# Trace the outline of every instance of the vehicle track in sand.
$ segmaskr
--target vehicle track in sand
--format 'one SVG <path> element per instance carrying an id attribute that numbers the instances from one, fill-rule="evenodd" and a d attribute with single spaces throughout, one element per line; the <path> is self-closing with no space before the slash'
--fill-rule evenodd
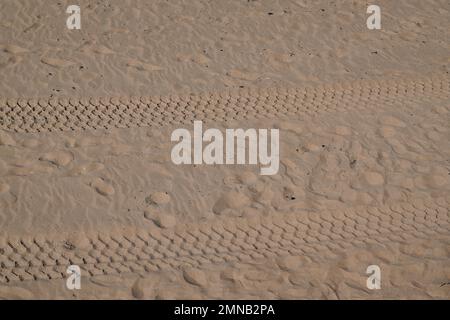
<path id="1" fill-rule="evenodd" d="M 421 79 L 388 80 L 384 81 L 358 81 L 341 84 L 307 88 L 245 89 L 219 93 L 207 93 L 178 96 L 120 97 L 86 98 L 18 99 L 0 99 L 0 129 L 17 132 L 33 133 L 38 132 L 67 131 L 141 127 L 146 126 L 163 126 L 187 123 L 191 123 L 195 120 L 212 121 L 248 120 L 256 118 L 279 117 L 298 117 L 304 115 L 314 115 L 333 112 L 355 111 L 386 107 L 401 107 L 409 103 L 419 103 L 423 101 L 441 103 L 450 103 L 450 75 L 439 75 Z"/>
<path id="2" fill-rule="evenodd" d="M 449 233 L 450 229 L 450 197 L 433 200 L 416 200 L 411 203 L 401 203 L 376 207 L 357 207 L 346 210 L 337 209 L 320 212 L 300 212 L 248 219 L 236 218 L 190 224 L 172 229 L 139 231 L 109 234 L 102 233 L 87 239 L 87 245 L 81 247 L 60 238 L 31 236 L 26 239 L 0 238 L 0 283 L 31 280 L 66 278 L 66 267 L 75 263 L 91 276 L 102 274 L 143 273 L 171 268 L 238 261 L 250 261 L 261 258 L 288 255 L 321 255 L 327 252 L 360 246 L 371 242 L 406 241 Z M 0 99 L 0 129 L 22 133 L 54 132 L 73 130 L 109 129 L 119 127 L 163 126 L 190 122 L 194 120 L 215 121 L 244 120 L 261 117 L 295 118 L 304 115 L 312 116 L 329 112 L 340 112 L 399 107 L 424 101 L 446 109 L 450 109 L 450 76 L 438 76 L 429 78 L 395 81 L 365 81 L 303 89 L 264 89 L 165 97 L 141 97 L 66 99 Z"/>
<path id="3" fill-rule="evenodd" d="M 382 243 L 390 241 L 406 242 L 450 232 L 450 198 L 439 198 L 436 202 L 430 200 L 424 201 L 418 199 L 411 203 L 402 203 L 377 207 L 356 207 L 351 209 L 322 212 L 300 212 L 295 214 L 275 215 L 253 219 L 239 218 L 229 219 L 185 225 L 174 229 L 145 231 L 137 230 L 124 233 L 102 234 L 89 238 L 87 247 L 79 248 L 67 241 L 39 237 L 24 239 L 6 239 L 0 246 L 0 282 L 7 283 L 17 281 L 66 278 L 66 268 L 72 264 L 78 265 L 91 276 L 106 274 L 134 273 L 143 274 L 147 272 L 176 268 L 200 266 L 204 264 L 225 263 L 236 261 L 244 262 L 277 256 L 296 255 L 322 255 L 332 251 L 358 247 L 370 243 Z"/>

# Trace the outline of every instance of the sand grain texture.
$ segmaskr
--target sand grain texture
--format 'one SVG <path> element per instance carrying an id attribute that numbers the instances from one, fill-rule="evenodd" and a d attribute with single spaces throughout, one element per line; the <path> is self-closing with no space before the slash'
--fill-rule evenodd
<path id="1" fill-rule="evenodd" d="M 82 2 L 82 30 L 66 30 L 64 6 L 52 1 L 19 2 L 3 1 L 0 13 L 0 241 L 0 298 L 11 299 L 360 299 L 450 299 L 450 59 L 449 26 L 450 6 L 448 1 L 379 1 L 383 14 L 382 30 L 370 31 L 365 27 L 366 3 L 355 1 L 233 1 L 173 1 L 169 2 L 127 1 Z M 195 120 L 202 120 L 204 128 L 276 128 L 280 130 L 280 170 L 275 176 L 260 176 L 258 166 L 173 165 L 170 158 L 172 130 L 180 127 L 191 129 Z M 82 290 L 66 290 L 66 268 L 73 263 L 82 269 Z M 382 290 L 368 290 L 366 268 L 374 263 L 382 269 Z"/>

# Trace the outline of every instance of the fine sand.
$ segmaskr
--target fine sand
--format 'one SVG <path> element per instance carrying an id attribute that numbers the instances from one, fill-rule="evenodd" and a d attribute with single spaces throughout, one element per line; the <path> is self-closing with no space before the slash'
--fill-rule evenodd
<path id="1" fill-rule="evenodd" d="M 382 11 L 382 30 L 370 30 L 366 28 L 367 1 L 118 1 L 80 1 L 82 30 L 66 29 L 66 1 L 5 1 L 0 6 L 0 298 L 61 299 L 225 299 L 449 299 L 450 291 L 450 3 L 444 0 L 377 1 Z M 259 165 L 174 165 L 171 159 L 171 132 L 178 128 L 193 129 L 193 120 L 202 120 L 205 128 L 275 128 L 280 130 L 280 167 L 277 175 L 260 175 Z M 68 265 L 81 267 L 81 290 L 69 290 L 66 286 Z M 366 284 L 370 264 L 381 269 L 381 290 L 370 290 Z"/>

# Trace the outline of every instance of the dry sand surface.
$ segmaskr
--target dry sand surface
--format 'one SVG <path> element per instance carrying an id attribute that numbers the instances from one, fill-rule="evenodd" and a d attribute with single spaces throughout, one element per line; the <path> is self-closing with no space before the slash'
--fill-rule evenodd
<path id="1" fill-rule="evenodd" d="M 249 299 L 368 299 L 450 299 L 450 3 L 446 0 L 376 1 L 382 11 L 382 30 L 367 30 L 367 1 L 256 1 L 80 1 L 82 30 L 67 30 L 65 9 L 72 2 L 3 0 L 0 4 L 0 298 L 127 299 L 208 298 Z M 275 128 L 280 130 L 280 167 L 277 175 L 261 175 L 258 165 L 174 165 L 171 159 L 171 132 L 178 128 L 192 129 L 194 120 L 203 120 L 205 128 Z M 81 290 L 66 289 L 67 266 L 81 266 Z M 368 265 L 381 267 L 381 290 L 367 289 Z"/>

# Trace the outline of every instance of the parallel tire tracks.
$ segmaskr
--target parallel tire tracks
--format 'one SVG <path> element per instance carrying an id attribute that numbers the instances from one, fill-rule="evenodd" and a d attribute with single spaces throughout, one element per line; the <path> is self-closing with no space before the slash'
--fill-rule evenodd
<path id="1" fill-rule="evenodd" d="M 172 268 L 238 261 L 247 262 L 257 259 L 286 255 L 317 255 L 362 245 L 372 242 L 401 241 L 446 234 L 450 231 L 450 198 L 441 198 L 434 201 L 416 201 L 376 207 L 356 207 L 351 209 L 322 212 L 299 212 L 287 215 L 282 214 L 255 219 L 233 218 L 183 226 L 172 229 L 137 230 L 131 233 L 100 234 L 88 239 L 88 245 L 78 248 L 76 244 L 52 238 L 35 237 L 28 239 L 0 239 L 0 283 L 42 279 L 57 279 L 66 277 L 66 268 L 72 264 L 78 265 L 91 276 L 100 274 L 141 273 Z M 262 117 L 293 118 L 305 115 L 312 116 L 329 112 L 342 112 L 397 107 L 424 102 L 448 108 L 450 101 L 450 76 L 440 76 L 421 79 L 386 81 L 364 81 L 316 88 L 243 90 L 182 96 L 62 99 L 0 99 L 0 129 L 22 133 L 48 132 L 74 130 L 108 129 L 119 127 L 164 126 L 189 122 L 194 120 L 215 121 L 246 120 Z"/>

